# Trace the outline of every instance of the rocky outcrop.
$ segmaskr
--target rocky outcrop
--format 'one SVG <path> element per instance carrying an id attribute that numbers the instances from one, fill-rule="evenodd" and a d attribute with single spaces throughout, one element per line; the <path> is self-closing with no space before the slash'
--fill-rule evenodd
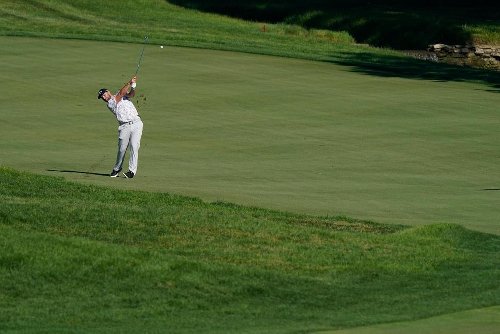
<path id="1" fill-rule="evenodd" d="M 429 46 L 428 51 L 434 53 L 438 61 L 453 64 L 500 70 L 500 46 L 484 45 L 455 45 L 435 44 Z"/>

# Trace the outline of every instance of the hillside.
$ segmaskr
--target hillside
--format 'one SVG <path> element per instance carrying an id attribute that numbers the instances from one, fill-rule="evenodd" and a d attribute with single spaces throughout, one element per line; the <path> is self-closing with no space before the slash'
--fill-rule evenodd
<path id="1" fill-rule="evenodd" d="M 196 333 L 259 332 L 280 333 L 323 330 L 422 318 L 438 314 L 498 304 L 500 296 L 498 281 L 500 277 L 500 237 L 471 231 L 456 225 L 443 224 L 414 228 L 378 224 L 341 217 L 319 217 L 291 214 L 223 203 L 208 203 L 192 198 L 156 193 L 125 191 L 68 182 L 60 178 L 39 176 L 0 168 L 0 268 L 0 331 L 47 332 L 60 331 L 110 333 L 156 332 L 168 328 L 169 333 Z"/>
<path id="2" fill-rule="evenodd" d="M 190 8 L 217 13 L 253 21 L 294 24 L 309 29 L 326 29 L 332 31 L 346 31 L 360 43 L 397 49 L 426 49 L 429 44 L 442 43 L 451 44 L 486 43 L 500 45 L 500 10 L 496 2 L 487 0 L 475 1 L 451 1 L 447 0 L 433 1 L 357 0 L 353 1 L 337 0 L 292 1 L 278 0 L 271 1 L 261 0 L 238 2 L 223 0 L 202 1 L 198 0 L 172 0 L 173 3 Z"/>
<path id="3" fill-rule="evenodd" d="M 108 3 L 108 7 L 116 10 L 106 10 L 86 0 L 77 0 L 69 2 L 58 0 L 2 0 L 0 8 L 0 35 L 15 36 L 32 36 L 134 42 L 142 42 L 145 35 L 149 35 L 149 43 L 236 51 L 307 59 L 372 64 L 391 70 L 393 59 L 402 60 L 410 66 L 427 66 L 419 62 L 415 65 L 408 55 L 424 58 L 432 57 L 420 51 L 435 43 L 461 44 L 470 43 L 500 44 L 500 26 L 498 8 L 487 1 L 481 1 L 471 6 L 457 4 L 451 5 L 444 1 L 433 3 L 381 1 L 368 3 L 364 0 L 352 2 L 315 0 L 311 2 L 291 1 L 248 1 L 244 2 L 175 0 L 170 2 L 158 0 L 150 1 L 117 1 Z M 490 60 L 475 59 L 466 63 L 474 67 L 487 68 L 496 68 L 498 63 L 490 64 Z M 444 62 L 457 63 L 453 59 Z M 249 21 L 237 19 L 243 17 Z M 420 73 L 427 71 L 419 69 Z"/>

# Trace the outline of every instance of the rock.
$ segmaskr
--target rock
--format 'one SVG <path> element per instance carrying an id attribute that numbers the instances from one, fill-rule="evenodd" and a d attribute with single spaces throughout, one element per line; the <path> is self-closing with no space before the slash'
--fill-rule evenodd
<path id="1" fill-rule="evenodd" d="M 450 64 L 463 65 L 500 70 L 500 46 L 486 45 L 483 44 L 474 46 L 470 44 L 462 45 L 448 45 L 440 43 L 435 44 L 428 45 L 428 51 L 432 53 L 438 61 L 450 63 Z"/>

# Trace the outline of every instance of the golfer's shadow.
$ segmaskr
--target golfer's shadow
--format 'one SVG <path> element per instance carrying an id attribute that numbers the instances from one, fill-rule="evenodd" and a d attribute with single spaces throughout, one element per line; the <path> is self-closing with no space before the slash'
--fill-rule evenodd
<path id="1" fill-rule="evenodd" d="M 98 173 L 82 171 L 68 170 L 64 170 L 48 169 L 47 171 L 53 172 L 68 173 L 84 174 L 89 175 L 105 176 L 109 176 L 109 174 Z"/>

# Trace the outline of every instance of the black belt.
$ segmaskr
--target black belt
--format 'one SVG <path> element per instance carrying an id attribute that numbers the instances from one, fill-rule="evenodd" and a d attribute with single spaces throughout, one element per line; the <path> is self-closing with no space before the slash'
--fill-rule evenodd
<path id="1" fill-rule="evenodd" d="M 140 117 L 139 119 L 133 120 L 134 121 L 123 122 L 119 122 L 120 125 L 124 125 L 126 124 L 130 125 L 135 123 L 136 122 L 141 121 Z"/>

